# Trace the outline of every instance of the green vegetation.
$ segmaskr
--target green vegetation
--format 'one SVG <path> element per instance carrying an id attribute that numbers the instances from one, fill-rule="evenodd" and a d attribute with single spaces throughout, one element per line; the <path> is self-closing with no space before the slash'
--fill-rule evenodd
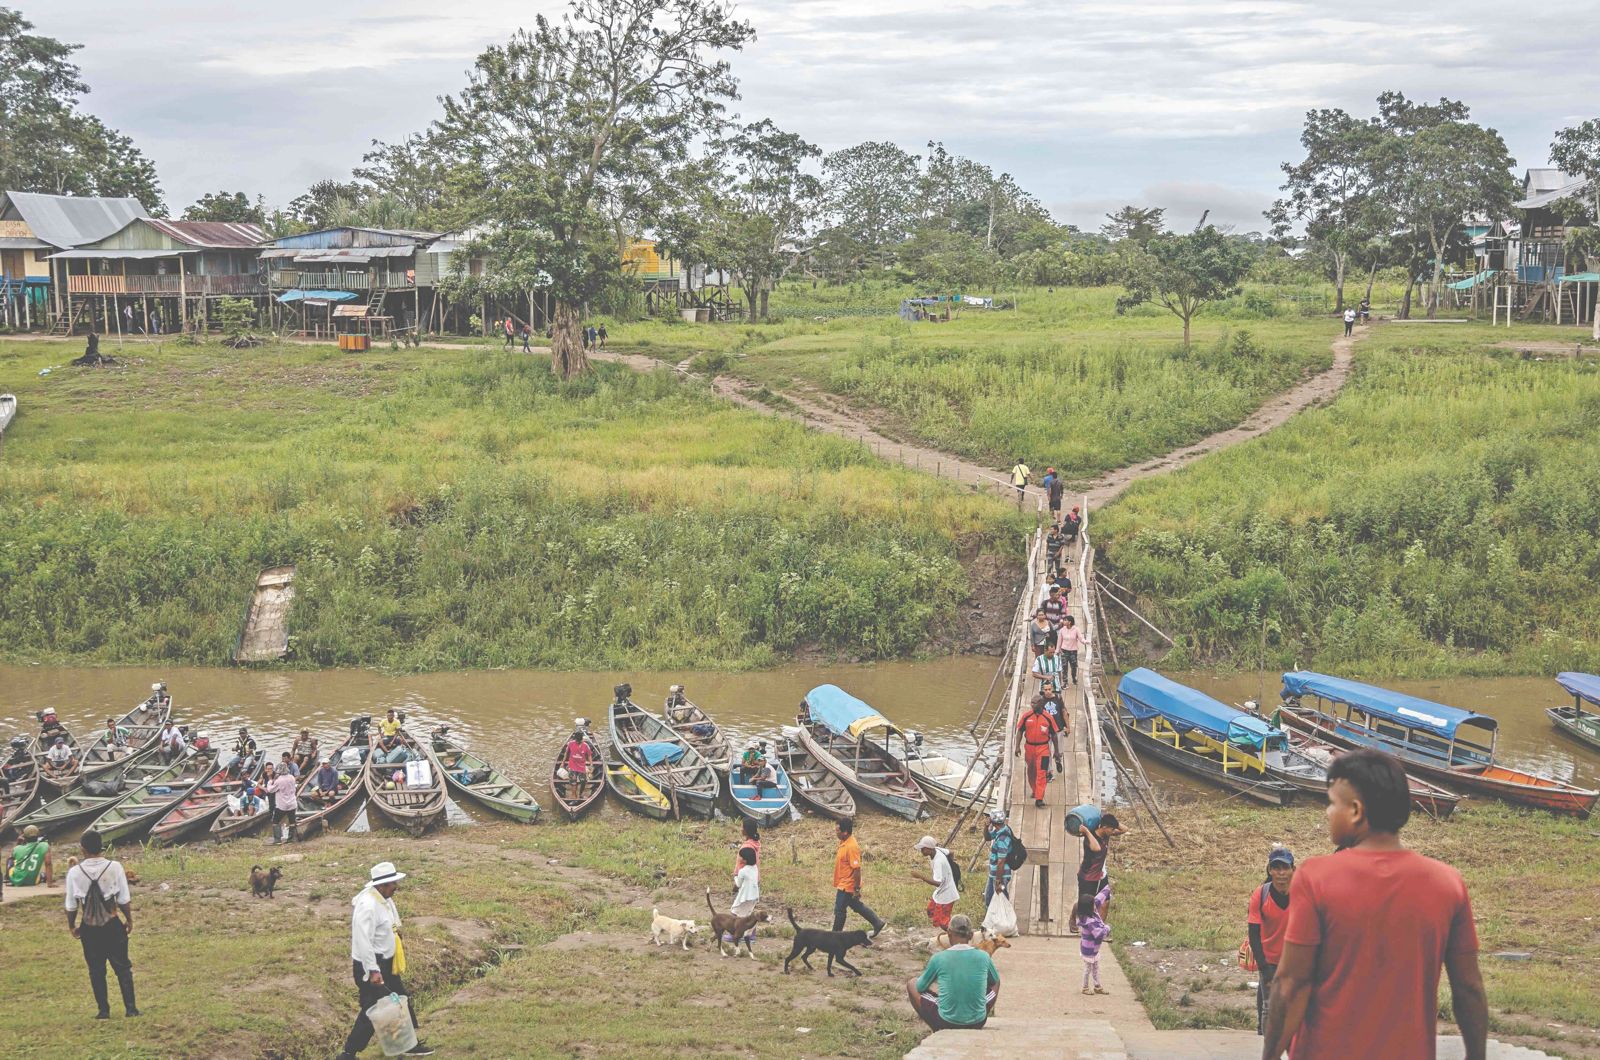
<path id="1" fill-rule="evenodd" d="M 1600 871 L 1600 852 L 1590 835 L 1592 824 L 1491 803 L 1465 805 L 1444 823 L 1415 814 L 1402 835 L 1408 846 L 1455 866 L 1465 877 L 1473 904 L 1495 1037 L 1549 1050 L 1589 1056 L 1600 1044 L 1600 994 L 1593 989 L 1594 970 L 1600 963 L 1600 938 L 1592 928 L 1592 882 Z M 1179 844 L 1171 849 L 1149 825 L 1132 831 L 1116 853 L 1118 886 L 1112 914 L 1116 952 L 1158 1027 L 1254 1027 L 1254 990 L 1245 984 L 1256 977 L 1236 967 L 1235 951 L 1246 935 L 1245 916 L 1249 891 L 1265 879 L 1265 857 L 1273 841 L 1283 841 L 1301 858 L 1330 851 L 1320 806 L 1277 810 L 1207 803 L 1167 809 L 1166 822 Z M 1532 953 L 1530 961 L 1508 961 L 1491 956 L 1504 951 Z M 1441 1013 L 1448 1019 L 1448 985 L 1441 981 Z"/>
<path id="2" fill-rule="evenodd" d="M 1136 591 L 1156 624 L 1185 636 L 1185 654 L 1273 669 L 1300 665 L 1401 674 L 1549 672 L 1600 667 L 1600 608 L 1592 589 L 1600 568 L 1600 435 L 1600 364 L 1559 355 L 1535 361 L 1497 343 L 1550 341 L 1548 330 L 1512 332 L 1458 325 L 1451 328 L 1381 328 L 1357 350 L 1357 377 L 1331 406 L 1306 413 L 1264 437 L 1206 458 L 1180 473 L 1136 486 L 1100 517 L 1100 539 L 1119 581 Z"/>
<path id="3" fill-rule="evenodd" d="M 0 344 L 0 372 L 21 402 L 0 463 L 0 640 L 7 659 L 223 663 L 232 647 L 255 572 L 269 564 L 298 563 L 298 598 L 290 625 L 297 664 L 429 669 L 511 666 L 762 666 L 803 647 L 860 657 L 904 656 L 947 625 L 968 589 L 959 555 L 1014 548 L 1020 537 L 1001 503 L 875 461 L 859 447 L 726 405 L 668 372 L 640 375 L 612 365 L 571 384 L 551 380 L 546 358 L 473 351 L 376 351 L 356 358 L 309 346 L 267 347 L 238 354 L 212 347 L 130 346 L 126 367 L 97 371 L 57 367 L 68 352 L 55 344 Z"/>

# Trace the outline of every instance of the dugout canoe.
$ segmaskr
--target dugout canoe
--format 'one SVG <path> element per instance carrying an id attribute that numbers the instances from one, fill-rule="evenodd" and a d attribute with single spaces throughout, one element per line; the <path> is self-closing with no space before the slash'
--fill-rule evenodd
<path id="1" fill-rule="evenodd" d="M 1281 712 L 1285 722 L 1324 741 L 1345 748 L 1374 747 L 1397 757 L 1407 770 L 1463 793 L 1487 796 L 1581 818 L 1590 817 L 1600 793 L 1552 777 L 1502 765 L 1494 758 L 1499 723 L 1492 717 L 1370 685 L 1313 672 L 1297 671 L 1284 673 Z"/>
<path id="2" fill-rule="evenodd" d="M 100 814 L 89 827 L 100 833 L 107 844 L 136 840 L 215 774 L 216 754 L 211 751 L 196 751 L 190 748 L 164 772 L 151 777 L 143 786 Z"/>
<path id="3" fill-rule="evenodd" d="M 965 809 L 977 802 L 981 811 L 1001 806 L 998 784 L 989 784 L 987 797 L 983 797 L 983 785 L 989 778 L 989 767 L 975 765 L 958 755 L 931 751 L 923 746 L 921 733 L 915 733 L 910 743 L 907 767 L 915 780 L 931 798 L 954 808 Z"/>
<path id="4" fill-rule="evenodd" d="M 0 435 L 4 434 L 5 430 L 9 427 L 15 416 L 17 409 L 17 398 L 11 393 L 0 394 Z"/>
<path id="5" fill-rule="evenodd" d="M 141 751 L 133 758 L 123 763 L 117 771 L 100 775 L 87 782 L 17 818 L 12 826 L 19 829 L 35 823 L 45 833 L 58 832 L 96 817 L 142 787 L 150 779 L 182 764 L 161 762 L 153 746 Z"/>
<path id="6" fill-rule="evenodd" d="M 722 778 L 728 776 L 734 760 L 733 750 L 729 739 L 713 719 L 699 706 L 684 696 L 681 685 L 673 687 L 664 704 L 663 719 L 675 733 L 697 751 Z"/>
<path id="7" fill-rule="evenodd" d="M 325 828 L 332 830 L 347 824 L 356 815 L 366 791 L 366 776 L 370 759 L 370 744 L 367 727 L 363 720 L 358 719 L 351 724 L 349 737 L 327 756 L 340 775 L 341 788 L 335 797 L 325 800 L 314 798 L 311 793 L 315 770 L 302 777 L 298 790 L 299 808 L 296 829 L 297 837 L 304 839 Z"/>
<path id="8" fill-rule="evenodd" d="M 242 781 L 259 779 L 265 763 L 265 756 L 257 755 L 249 773 L 242 775 L 231 773 L 227 764 L 216 764 L 210 775 L 169 808 L 150 828 L 149 838 L 155 845 L 169 845 L 182 840 L 209 833 L 216 818 L 228 810 L 228 797 L 236 793 Z"/>
<path id="9" fill-rule="evenodd" d="M 777 825 L 789 817 L 792 801 L 792 783 L 786 771 L 775 756 L 768 764 L 774 772 L 774 785 L 764 786 L 759 798 L 754 784 L 745 783 L 738 765 L 731 770 L 729 780 L 729 792 L 734 805 L 741 815 L 763 826 Z"/>
<path id="10" fill-rule="evenodd" d="M 7 835 L 11 829 L 11 822 L 29 810 L 40 789 L 40 773 L 39 762 L 35 754 L 37 739 L 30 736 L 17 736 L 14 742 L 15 747 L 21 750 L 22 756 L 15 766 L 16 772 L 8 776 L 0 773 L 0 837 Z"/>
<path id="11" fill-rule="evenodd" d="M 1408 772 L 1406 776 L 1413 806 L 1438 819 L 1449 818 L 1462 796 Z M 1290 731 L 1288 735 L 1291 747 L 1301 754 L 1319 763 L 1325 771 L 1335 757 L 1344 752 L 1339 748 L 1298 731 Z M 1322 788 L 1315 789 L 1319 793 L 1325 789 L 1325 776 Z"/>
<path id="12" fill-rule="evenodd" d="M 609 761 L 605 764 L 605 784 L 623 803 L 628 810 L 658 819 L 669 819 L 675 815 L 673 802 L 654 782 L 625 762 Z"/>
<path id="13" fill-rule="evenodd" d="M 838 776 L 823 766 L 800 742 L 800 730 L 794 727 L 785 726 L 775 755 L 790 778 L 792 796 L 817 813 L 835 820 L 853 819 L 857 812 L 855 800 L 849 789 Z"/>
<path id="14" fill-rule="evenodd" d="M 409 753 L 407 763 L 382 763 L 375 761 L 379 737 L 375 730 L 369 734 L 369 753 L 364 779 L 369 811 L 375 825 L 385 824 L 407 832 L 415 838 L 444 822 L 446 811 L 446 784 L 442 774 L 424 746 L 402 728 L 397 738 Z M 420 761 L 428 767 L 427 784 L 413 786 L 393 779 L 395 772 L 406 772 L 408 762 Z"/>
<path id="15" fill-rule="evenodd" d="M 535 797 L 485 760 L 465 748 L 446 742 L 436 741 L 429 748 L 430 755 L 443 775 L 450 791 L 473 804 L 523 823 L 531 823 L 538 818 L 541 808 Z M 462 779 L 462 772 L 469 774 L 473 779 Z"/>
<path id="16" fill-rule="evenodd" d="M 1556 727 L 1565 734 L 1594 748 L 1600 749 L 1600 713 L 1586 711 L 1583 705 L 1585 701 L 1600 708 L 1600 676 L 1581 673 L 1564 672 L 1557 675 L 1557 681 L 1574 699 L 1573 705 L 1547 708 L 1546 713 Z"/>
<path id="17" fill-rule="evenodd" d="M 676 813 L 688 812 L 707 817 L 714 816 L 721 789 L 720 780 L 698 751 L 662 720 L 631 701 L 629 686 L 623 685 L 618 688 L 618 696 L 609 708 L 611 755 L 644 776 L 669 799 Z"/>
<path id="18" fill-rule="evenodd" d="M 163 727 L 171 716 L 172 700 L 163 683 L 157 682 L 149 697 L 134 707 L 115 722 L 115 728 L 123 733 L 125 747 L 116 747 L 104 732 L 82 753 L 77 777 L 78 781 L 87 781 L 115 770 L 121 765 L 156 747 Z"/>
<path id="19" fill-rule="evenodd" d="M 1120 726 L 1137 750 L 1176 768 L 1268 805 L 1289 806 L 1302 788 L 1270 774 L 1267 765 L 1268 751 L 1287 749 L 1287 735 L 1256 716 L 1223 703 L 1141 666 L 1120 678 L 1111 709 L 1102 714 L 1102 727 Z"/>
<path id="20" fill-rule="evenodd" d="M 607 787 L 606 766 L 598 749 L 591 743 L 591 755 L 584 784 L 580 791 L 570 780 L 563 780 L 560 775 L 565 766 L 565 740 L 553 759 L 550 775 L 550 789 L 553 801 L 569 820 L 576 820 L 599 802 Z"/>
<path id="21" fill-rule="evenodd" d="M 802 701 L 798 724 L 801 744 L 826 768 L 840 777 L 856 797 L 915 821 L 927 814 L 927 799 L 906 765 L 909 743 L 903 732 L 865 703 L 831 684 L 814 687 Z M 896 738 L 900 741 L 901 755 L 896 755 L 891 749 Z"/>

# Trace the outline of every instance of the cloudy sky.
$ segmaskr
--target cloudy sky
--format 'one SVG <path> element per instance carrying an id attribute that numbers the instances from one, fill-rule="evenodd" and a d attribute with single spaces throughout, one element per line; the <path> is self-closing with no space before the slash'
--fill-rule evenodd
<path id="1" fill-rule="evenodd" d="M 1062 220 L 1096 228 L 1105 212 L 1127 202 L 1164 206 L 1179 225 L 1210 209 L 1214 220 L 1253 230 L 1277 188 L 1279 163 L 1295 156 L 1301 119 L 1310 107 L 1341 106 L 1365 116 L 1379 92 L 1393 87 L 1416 99 L 1446 95 L 1468 101 L 1476 119 L 1501 130 L 1521 165 L 1544 165 L 1552 131 L 1600 113 L 1600 26 L 1589 0 L 1550 0 L 1509 11 L 1501 0 L 1406 3 L 1348 0 L 1336 5 L 1288 0 L 746 0 L 737 10 L 757 27 L 758 41 L 732 60 L 743 87 L 737 111 L 749 120 L 767 116 L 830 151 L 866 139 L 889 139 L 918 152 L 930 138 L 1014 175 Z M 437 116 L 437 96 L 457 90 L 476 53 L 540 11 L 559 12 L 560 0 L 472 0 L 461 5 L 407 0 L 235 4 L 181 0 L 0 0 L 21 10 L 43 33 L 86 45 L 77 57 L 92 88 L 88 108 L 133 137 L 156 162 L 174 212 L 208 190 L 247 190 L 280 205 L 321 177 L 346 177 L 371 139 L 399 139 Z"/>

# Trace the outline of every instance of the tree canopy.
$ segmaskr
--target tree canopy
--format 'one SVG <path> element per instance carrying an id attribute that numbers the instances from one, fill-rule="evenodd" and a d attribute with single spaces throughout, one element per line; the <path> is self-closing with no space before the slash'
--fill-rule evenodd
<path id="1" fill-rule="evenodd" d="M 1230 239 L 1211 224 L 1184 235 L 1163 235 L 1152 238 L 1144 249 L 1129 250 L 1123 280 L 1127 293 L 1117 300 L 1118 313 L 1149 301 L 1164 307 L 1183 321 L 1185 348 L 1190 344 L 1192 318 L 1208 303 L 1237 294 L 1254 258 L 1249 248 L 1236 239 Z"/>
<path id="2" fill-rule="evenodd" d="M 267 214 L 264 199 L 259 196 L 253 201 L 243 191 L 235 192 L 220 191 L 203 195 L 196 202 L 185 208 L 182 214 L 182 220 L 203 221 L 238 222 L 266 224 Z"/>

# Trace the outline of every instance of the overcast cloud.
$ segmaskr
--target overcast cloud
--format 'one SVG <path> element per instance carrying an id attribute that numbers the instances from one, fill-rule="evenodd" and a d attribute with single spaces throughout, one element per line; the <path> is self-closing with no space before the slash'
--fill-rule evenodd
<path id="1" fill-rule="evenodd" d="M 744 94 L 735 109 L 747 119 L 766 117 L 831 151 L 866 139 L 889 139 L 919 153 L 930 138 L 1012 174 L 1064 221 L 1097 228 L 1102 214 L 1124 203 L 1165 206 L 1179 225 L 1210 209 L 1213 219 L 1246 230 L 1265 227 L 1259 213 L 1275 196 L 1280 162 L 1297 156 L 1300 121 L 1310 108 L 1339 106 L 1368 115 L 1378 92 L 1397 88 L 1413 98 L 1450 96 L 1470 103 L 1476 119 L 1501 130 L 1521 166 L 1544 165 L 1553 131 L 1600 113 L 1600 23 L 1589 0 L 1545 3 L 1509 11 L 1501 0 L 1456 0 L 1448 5 L 1347 0 L 1337 6 L 1293 0 L 1046 0 L 1029 4 L 988 0 L 758 0 L 738 8 L 757 27 L 758 41 L 733 60 Z M 44 33 L 86 45 L 77 57 L 93 90 L 86 105 L 153 156 L 174 212 L 209 190 L 245 190 L 281 205 L 319 178 L 346 178 L 372 139 L 400 139 L 437 116 L 437 96 L 457 90 L 477 51 L 560 2 L 481 0 L 458 6 L 403 0 L 235 5 L 182 0 L 0 0 L 20 8 Z"/>

